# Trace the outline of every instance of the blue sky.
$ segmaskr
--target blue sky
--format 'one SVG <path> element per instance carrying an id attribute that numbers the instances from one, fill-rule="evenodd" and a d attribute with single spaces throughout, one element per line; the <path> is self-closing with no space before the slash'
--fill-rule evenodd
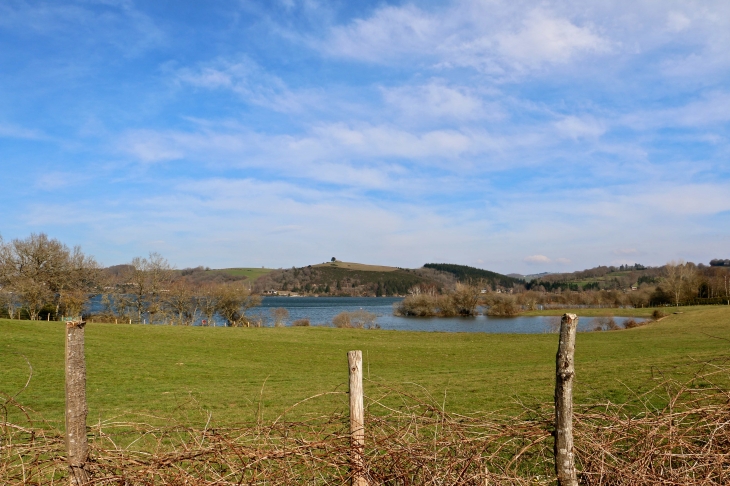
<path id="1" fill-rule="evenodd" d="M 289 0 L 249 1 L 128 1 L 120 0 L 36 1 L 4 0 L 0 5 L 0 235 L 7 240 L 42 231 L 97 257 L 103 264 L 118 264 L 156 250 L 177 266 L 297 266 L 337 259 L 417 268 L 425 262 L 451 262 L 506 272 L 572 271 L 602 264 L 641 263 L 653 266 L 680 259 L 698 262 L 730 257 L 730 7 L 729 1 L 519 1 L 483 0 L 395 2 Z"/>

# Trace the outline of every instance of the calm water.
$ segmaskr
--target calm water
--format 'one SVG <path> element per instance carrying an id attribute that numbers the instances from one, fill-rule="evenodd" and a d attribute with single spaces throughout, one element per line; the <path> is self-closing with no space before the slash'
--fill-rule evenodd
<path id="1" fill-rule="evenodd" d="M 290 325 L 293 320 L 308 318 L 312 325 L 331 325 L 332 319 L 341 312 L 363 310 L 377 315 L 376 323 L 384 330 L 396 330 L 446 332 L 520 333 L 540 333 L 549 332 L 559 322 L 559 318 L 542 316 L 503 318 L 482 316 L 459 318 L 422 318 L 393 316 L 393 306 L 402 300 L 402 298 L 385 297 L 379 298 L 317 297 L 264 297 L 260 306 L 249 310 L 248 314 L 252 316 L 260 316 L 266 326 L 273 326 L 273 320 L 270 313 L 272 309 L 280 307 L 287 309 L 289 314 L 286 324 Z M 595 318 L 583 317 L 579 319 L 579 330 L 584 331 L 592 330 L 595 326 Z M 101 312 L 100 296 L 92 299 L 90 308 L 91 312 Z M 626 318 L 615 317 L 616 324 L 621 325 Z M 224 325 L 222 319 L 218 319 L 216 325 Z M 580 310 L 574 311 L 580 315 Z"/>
<path id="2" fill-rule="evenodd" d="M 458 332 L 511 333 L 541 333 L 548 332 L 556 321 L 555 317 L 539 316 L 504 318 L 481 316 L 466 318 L 421 318 L 393 316 L 393 305 L 401 301 L 401 298 L 388 298 L 300 297 L 296 298 L 286 297 L 264 297 L 261 306 L 252 310 L 248 313 L 263 316 L 267 325 L 273 325 L 269 313 L 271 309 L 279 307 L 287 309 L 290 314 L 288 324 L 297 319 L 309 318 L 313 325 L 327 325 L 331 323 L 334 316 L 344 311 L 364 310 L 378 315 L 376 323 L 383 329 L 392 330 Z M 579 330 L 592 330 L 596 323 L 594 318 L 582 317 L 579 321 Z M 618 317 L 614 319 L 620 326 L 625 319 Z"/>

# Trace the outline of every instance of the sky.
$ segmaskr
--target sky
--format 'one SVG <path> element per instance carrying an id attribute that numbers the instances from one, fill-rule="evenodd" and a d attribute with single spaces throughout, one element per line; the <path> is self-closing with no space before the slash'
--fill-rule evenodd
<path id="1" fill-rule="evenodd" d="M 178 267 L 290 267 L 339 260 L 415 268 L 429 262 L 458 263 L 505 273 L 566 272 L 603 265 L 633 264 L 660 265 L 675 259 L 707 264 L 712 258 L 730 258 L 730 3 L 726 0 L 562 0 L 558 1 L 478 0 L 399 2 L 288 0 L 133 1 L 129 0 L 0 1 L 0 233 L 5 241 L 43 232 L 112 266 L 157 251 Z"/>

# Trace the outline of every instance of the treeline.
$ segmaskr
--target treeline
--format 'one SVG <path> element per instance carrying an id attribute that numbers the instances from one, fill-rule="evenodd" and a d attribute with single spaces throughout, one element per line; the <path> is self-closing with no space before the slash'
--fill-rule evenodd
<path id="1" fill-rule="evenodd" d="M 602 305 L 601 301 L 611 301 L 619 305 L 644 306 L 671 305 L 684 305 L 692 303 L 716 303 L 730 299 L 730 269 L 687 262 L 672 262 L 660 267 L 646 267 L 638 265 L 628 268 L 600 267 L 570 274 L 553 274 L 527 283 L 523 286 L 514 288 L 512 292 L 521 293 L 532 291 L 537 294 L 551 293 L 553 296 L 543 298 L 540 303 L 560 303 L 555 300 L 577 305 L 589 305 L 593 302 Z M 584 281 L 591 278 L 599 278 L 602 280 Z"/>
<path id="2" fill-rule="evenodd" d="M 31 319 L 58 320 L 64 317 L 77 317 L 91 312 L 91 299 L 96 299 L 95 318 L 109 322 L 160 323 L 186 325 L 198 324 L 209 325 L 220 319 L 228 326 L 261 325 L 258 320 L 247 316 L 246 311 L 259 304 L 260 298 L 252 294 L 250 286 L 239 278 L 214 274 L 203 279 L 199 275 L 207 272 L 202 268 L 180 271 L 174 270 L 165 258 L 155 252 L 146 257 L 137 257 L 127 264 L 103 268 L 91 257 L 83 254 L 79 247 L 71 249 L 56 239 L 50 239 L 44 234 L 33 234 L 25 239 L 16 239 L 6 243 L 0 238 L 0 315 L 13 319 L 24 317 Z"/>
<path id="3" fill-rule="evenodd" d="M 711 267 L 680 262 L 654 268 L 644 267 L 637 271 L 637 266 L 615 270 L 624 273 L 623 277 L 630 280 L 619 281 L 609 278 L 602 281 L 582 284 L 568 281 L 574 274 L 554 275 L 527 283 L 514 284 L 511 288 L 484 292 L 482 284 L 458 284 L 455 289 L 446 289 L 442 292 L 425 291 L 420 287 L 410 288 L 409 295 L 395 308 L 394 315 L 407 316 L 432 317 L 474 316 L 479 312 L 495 316 L 513 316 L 525 311 L 546 308 L 595 307 L 599 308 L 638 307 L 720 304 L 730 305 L 730 269 L 717 266 Z M 599 276 L 606 277 L 611 275 L 610 267 L 600 267 L 575 274 Z"/>
<path id="4" fill-rule="evenodd" d="M 523 280 L 511 277 L 494 272 L 464 265 L 435 263 L 427 263 L 423 267 L 451 274 L 459 281 L 463 283 L 470 282 L 482 282 L 490 286 L 494 291 L 498 287 L 510 288 L 516 285 L 525 283 Z"/>
<path id="5" fill-rule="evenodd" d="M 609 272 L 602 272 L 605 267 L 572 274 L 552 275 L 542 279 L 532 281 L 525 285 L 514 287 L 509 295 L 503 295 L 502 299 L 511 300 L 522 309 L 535 309 L 538 305 L 559 307 L 568 306 L 613 307 L 642 307 L 672 305 L 730 304 L 730 268 L 682 262 L 678 263 L 674 262 L 660 267 L 646 267 L 641 271 L 632 270 L 624 271 L 623 275 L 611 276 Z M 585 274 L 600 275 L 605 279 L 581 284 L 571 280 L 587 276 Z"/>

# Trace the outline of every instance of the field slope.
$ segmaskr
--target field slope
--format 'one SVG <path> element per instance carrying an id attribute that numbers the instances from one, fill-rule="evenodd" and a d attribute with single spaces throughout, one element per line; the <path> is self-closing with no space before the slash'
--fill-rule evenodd
<path id="1" fill-rule="evenodd" d="M 555 334 L 525 335 L 455 334 L 314 328 L 201 328 L 131 325 L 89 324 L 86 333 L 90 421 L 105 420 L 128 411 L 149 412 L 165 416 L 192 405 L 212 412 L 215 423 L 229 423 L 252 420 L 261 409 L 264 419 L 272 419 L 295 402 L 318 393 L 346 390 L 347 373 L 346 350 L 363 349 L 365 377 L 424 397 L 427 391 L 450 411 L 504 410 L 512 413 L 525 404 L 550 402 L 553 391 L 554 363 L 557 339 Z M 676 374 L 695 369 L 698 363 L 729 356 L 730 307 L 685 308 L 682 314 L 671 315 L 661 321 L 629 331 L 582 333 L 577 338 L 577 401 L 610 400 L 621 403 L 631 396 L 631 390 L 648 388 L 659 371 Z M 60 323 L 0 320 L 0 390 L 6 397 L 20 392 L 16 399 L 49 419 L 61 420 L 63 409 L 63 327 Z M 331 395 L 306 402 L 297 412 L 329 412 L 346 408 L 346 395 Z M 29 374 L 26 358 L 34 370 L 28 387 L 23 389 Z"/>

